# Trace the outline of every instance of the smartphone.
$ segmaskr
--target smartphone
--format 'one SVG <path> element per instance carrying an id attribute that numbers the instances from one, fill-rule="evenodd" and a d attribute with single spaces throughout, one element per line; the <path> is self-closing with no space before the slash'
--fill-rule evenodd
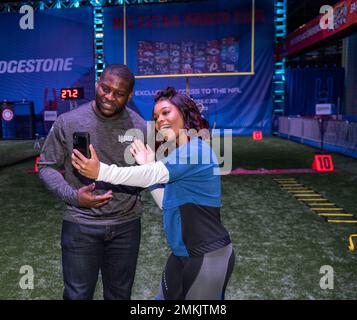
<path id="1" fill-rule="evenodd" d="M 73 135 L 73 149 L 76 149 L 82 153 L 86 158 L 90 158 L 89 146 L 90 144 L 90 134 L 87 132 L 74 132 Z"/>

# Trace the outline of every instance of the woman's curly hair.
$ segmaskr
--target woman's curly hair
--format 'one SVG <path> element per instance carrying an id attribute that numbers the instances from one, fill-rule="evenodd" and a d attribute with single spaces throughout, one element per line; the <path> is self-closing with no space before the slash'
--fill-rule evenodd
<path id="1" fill-rule="evenodd" d="M 175 106 L 179 111 L 183 117 L 184 123 L 184 129 L 191 130 L 189 129 L 194 129 L 198 132 L 202 129 L 209 129 L 209 124 L 207 120 L 203 118 L 194 100 L 187 96 L 183 94 L 177 92 L 175 88 L 171 87 L 167 87 L 166 89 L 156 93 L 154 101 L 156 103 L 163 100 L 167 100 Z"/>

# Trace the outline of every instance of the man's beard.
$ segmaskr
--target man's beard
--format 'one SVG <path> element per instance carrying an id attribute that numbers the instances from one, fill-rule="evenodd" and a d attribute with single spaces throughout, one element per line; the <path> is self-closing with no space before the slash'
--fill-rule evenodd
<path id="1" fill-rule="evenodd" d="M 99 112 L 105 117 L 112 117 L 116 115 L 121 112 L 124 108 L 119 107 L 112 103 L 107 102 L 105 103 L 101 99 L 97 97 L 96 96 L 95 102 L 96 100 L 96 106 Z M 113 111 L 110 111 L 103 106 L 105 104 L 109 105 Z M 110 113 L 107 112 L 109 111 Z"/>

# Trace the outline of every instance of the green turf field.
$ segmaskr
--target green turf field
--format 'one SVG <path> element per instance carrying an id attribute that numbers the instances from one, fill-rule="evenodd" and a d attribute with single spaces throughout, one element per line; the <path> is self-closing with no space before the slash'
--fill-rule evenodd
<path id="1" fill-rule="evenodd" d="M 236 251 L 236 265 L 226 293 L 226 299 L 357 299 L 357 252 L 352 253 L 347 250 L 348 235 L 357 232 L 357 224 L 330 224 L 315 214 L 304 204 L 298 201 L 273 180 L 277 175 L 222 176 L 222 219 L 230 233 Z M 0 247 L 0 299 L 62 299 L 62 283 L 60 237 L 62 204 L 58 201 L 43 187 L 36 174 L 32 173 L 34 159 L 4 167 L 3 165 L 20 160 L 18 154 L 34 155 L 33 142 L 0 142 L 1 161 L 0 166 L 0 224 L 1 228 Z M 155 299 L 161 272 L 169 252 L 163 237 L 160 212 L 155 206 L 148 193 L 143 192 L 144 209 L 141 247 L 132 299 Z M 312 148 L 277 138 L 266 138 L 262 141 L 252 141 L 250 137 L 234 138 L 233 168 L 256 169 L 310 168 L 314 152 Z M 280 177 L 292 177 L 349 212 L 357 215 L 357 160 L 333 154 L 336 172 L 323 174 L 280 175 Z M 326 264 L 334 268 L 334 289 L 320 289 L 320 268 Z M 21 289 L 19 283 L 22 276 L 19 269 L 24 265 L 30 265 L 34 271 L 34 289 Z M 102 300 L 100 280 L 95 297 Z"/>
<path id="2" fill-rule="evenodd" d="M 16 163 L 29 159 L 39 154 L 38 148 L 35 148 L 35 140 L 9 140 L 1 141 L 0 139 L 0 168 L 4 166 L 10 165 Z"/>

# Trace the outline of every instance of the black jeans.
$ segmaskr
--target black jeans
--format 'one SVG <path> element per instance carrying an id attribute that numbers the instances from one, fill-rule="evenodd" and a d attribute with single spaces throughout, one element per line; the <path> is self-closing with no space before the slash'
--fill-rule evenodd
<path id="1" fill-rule="evenodd" d="M 138 254 L 140 243 L 141 225 L 140 218 L 126 223 L 110 226 L 86 225 L 63 221 L 61 242 L 62 250 L 62 262 L 64 282 L 64 288 L 63 299 L 80 299 L 89 300 L 93 298 L 99 272 L 101 270 L 103 285 L 103 296 L 105 300 L 122 299 L 130 300 L 131 291 L 134 280 Z"/>

